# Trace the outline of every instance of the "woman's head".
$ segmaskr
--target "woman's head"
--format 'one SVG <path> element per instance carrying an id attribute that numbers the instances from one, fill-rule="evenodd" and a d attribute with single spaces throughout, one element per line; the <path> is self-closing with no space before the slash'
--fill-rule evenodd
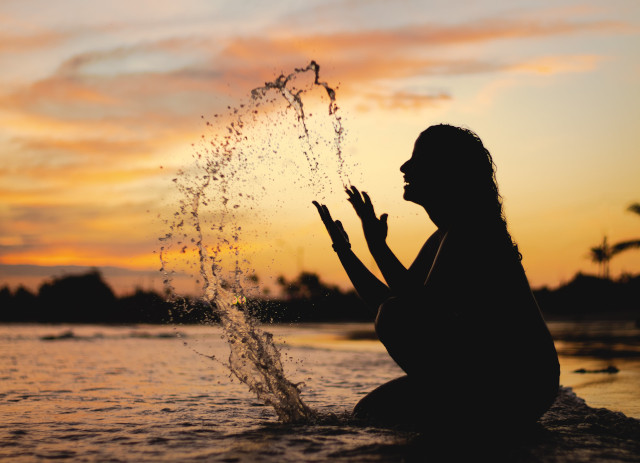
<path id="1" fill-rule="evenodd" d="M 502 204 L 495 177 L 495 165 L 489 152 L 475 133 L 468 129 L 442 124 L 432 126 L 423 131 L 416 141 L 412 156 L 401 168 L 406 180 L 404 198 L 423 206 L 438 226 L 448 225 L 469 219 L 486 223 L 497 223 L 506 226 L 502 209 Z"/>
<path id="2" fill-rule="evenodd" d="M 400 167 L 406 179 L 405 199 L 422 205 L 429 211 L 434 208 L 440 213 L 445 213 L 450 219 L 465 213 L 469 206 L 475 206 L 474 212 L 479 205 L 483 209 L 496 202 L 497 190 L 494 172 L 494 165 L 490 154 L 476 134 L 470 130 L 449 125 L 442 124 L 432 126 L 423 131 L 416 141 L 411 159 Z M 489 213 L 488 209 L 482 212 Z"/>

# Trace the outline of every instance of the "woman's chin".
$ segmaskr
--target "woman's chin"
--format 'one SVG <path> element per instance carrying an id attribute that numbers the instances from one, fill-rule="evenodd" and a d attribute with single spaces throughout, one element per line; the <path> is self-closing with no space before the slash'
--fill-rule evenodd
<path id="1" fill-rule="evenodd" d="M 415 195 L 410 189 L 405 186 L 403 197 L 404 200 L 412 202 L 416 202 L 417 199 Z"/>

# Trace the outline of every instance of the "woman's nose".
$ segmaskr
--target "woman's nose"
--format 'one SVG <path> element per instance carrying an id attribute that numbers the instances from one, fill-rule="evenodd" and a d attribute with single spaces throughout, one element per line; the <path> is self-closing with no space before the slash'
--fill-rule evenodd
<path id="1" fill-rule="evenodd" d="M 402 173 L 406 173 L 408 167 L 409 161 L 406 161 L 405 163 L 401 165 L 400 170 Z"/>

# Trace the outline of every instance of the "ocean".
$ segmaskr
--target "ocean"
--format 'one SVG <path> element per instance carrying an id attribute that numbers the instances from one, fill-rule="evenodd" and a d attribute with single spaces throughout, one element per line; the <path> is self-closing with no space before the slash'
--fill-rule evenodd
<path id="1" fill-rule="evenodd" d="M 415 437 L 411 433 L 365 426 L 353 421 L 348 415 L 357 401 L 373 388 L 402 374 L 378 341 L 369 338 L 370 324 L 322 324 L 270 325 L 263 328 L 273 333 L 289 380 L 300 385 L 303 401 L 323 418 L 317 423 L 294 425 L 280 423 L 273 409 L 259 402 L 246 386 L 233 378 L 225 364 L 229 349 L 218 326 L 178 326 L 138 325 L 134 326 L 9 324 L 0 326 L 0 460 L 21 461 L 69 460 L 74 461 L 356 461 L 404 461 L 403 452 Z M 561 360 L 561 385 L 569 387 L 591 407 L 604 407 L 640 420 L 640 330 L 633 322 L 550 322 Z"/>

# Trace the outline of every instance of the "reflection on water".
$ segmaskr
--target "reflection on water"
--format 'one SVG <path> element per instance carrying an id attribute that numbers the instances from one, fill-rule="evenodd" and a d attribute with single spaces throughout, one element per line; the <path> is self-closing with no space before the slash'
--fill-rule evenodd
<path id="1" fill-rule="evenodd" d="M 3 408 L 3 419 L 0 425 L 0 459 L 33 460 L 37 458 L 108 459 L 139 461 L 168 458 L 177 461 L 206 458 L 211 460 L 241 458 L 251 460 L 258 455 L 278 461 L 307 461 L 316 451 L 328 459 L 327 453 L 369 444 L 380 444 L 397 437 L 394 433 L 350 426 L 345 419 L 336 426 L 309 426 L 301 433 L 279 423 L 273 409 L 265 406 L 242 384 L 231 376 L 227 368 L 184 347 L 181 339 L 165 337 L 173 330 L 169 327 L 39 326 L 1 326 L 0 331 L 0 398 Z M 315 349 L 310 345 L 297 347 L 284 345 L 284 368 L 293 381 L 304 382 L 303 392 L 306 402 L 316 410 L 340 415 L 348 412 L 359 397 L 378 384 L 396 375 L 395 367 L 384 352 Z M 218 328 L 194 326 L 178 328 L 197 351 L 228 356 L 228 348 Z M 75 334 L 58 340 L 41 340 L 46 336 L 70 331 Z M 275 327 L 276 337 L 280 339 L 293 329 Z M 273 443 L 269 433 L 282 436 L 280 441 Z M 301 337 L 308 336 L 307 330 L 292 330 Z"/>
<path id="2" fill-rule="evenodd" d="M 173 327 L 42 326 L 38 325 L 0 326 L 0 402 L 4 410 L 0 425 L 0 459 L 31 461 L 38 458 L 105 459 L 135 461 L 166 459 L 178 461 L 205 459 L 216 461 L 254 461 L 257 457 L 267 461 L 386 461 L 382 449 L 404 444 L 407 434 L 352 425 L 346 417 L 355 403 L 372 388 L 401 374 L 378 342 L 361 338 L 370 325 L 327 325 L 269 326 L 285 355 L 284 364 L 288 376 L 295 382 L 305 382 L 301 392 L 306 402 L 318 412 L 339 416 L 333 424 L 294 427 L 280 424 L 272 409 L 258 402 L 245 386 L 230 377 L 227 368 L 184 347 Z M 567 355 L 587 340 L 559 340 L 563 385 L 570 386 L 592 406 L 621 410 L 629 416 L 640 418 L 640 351 L 634 341 L 637 331 L 626 343 L 614 343 L 613 351 L 637 351 L 637 356 L 599 358 Z M 215 327 L 183 326 L 177 328 L 197 351 L 213 354 L 229 352 L 219 330 Z M 572 371 L 602 369 L 614 364 L 620 371 L 615 374 L 579 374 Z M 550 324 L 553 332 L 577 333 L 576 328 Z M 62 334 L 62 339 L 46 340 L 42 337 Z M 608 330 L 627 330 L 632 328 L 619 325 Z M 348 334 L 359 333 L 353 341 Z"/>
<path id="3" fill-rule="evenodd" d="M 640 328 L 632 321 L 600 321 L 575 323 L 569 322 L 551 322 L 550 327 L 555 339 L 561 363 L 561 384 L 571 387 L 593 407 L 603 407 L 621 411 L 630 417 L 640 418 L 640 343 Z M 580 369 L 589 372 L 606 370 L 612 367 L 618 369 L 617 373 L 580 373 Z"/>

